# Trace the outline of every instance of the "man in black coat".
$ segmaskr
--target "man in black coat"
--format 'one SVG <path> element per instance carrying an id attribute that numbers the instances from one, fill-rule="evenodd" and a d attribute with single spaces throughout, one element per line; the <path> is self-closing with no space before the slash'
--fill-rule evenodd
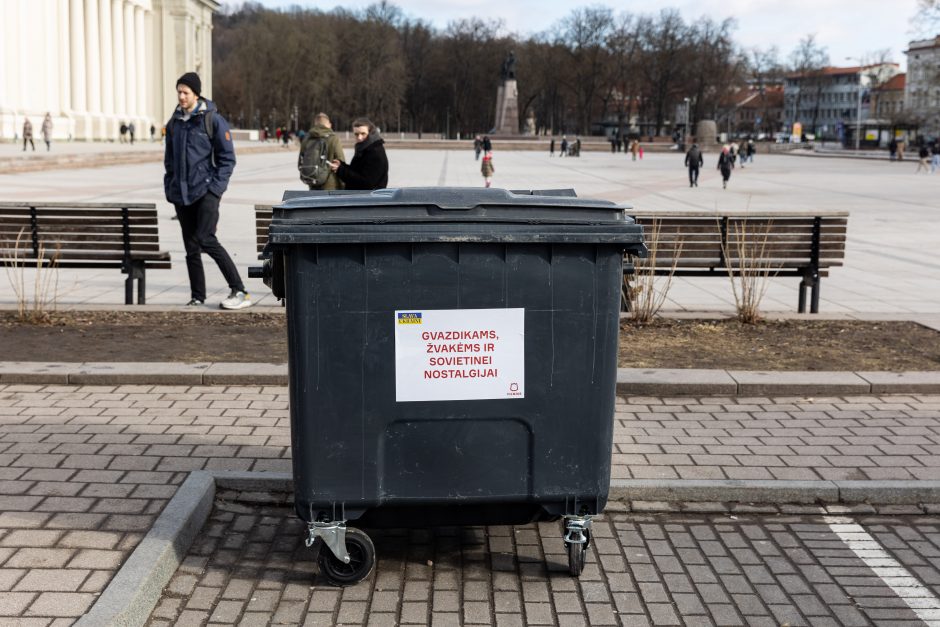
<path id="1" fill-rule="evenodd" d="M 345 185 L 345 190 L 368 190 L 381 189 L 387 187 L 388 177 L 388 162 L 384 146 L 384 142 L 373 123 L 365 118 L 359 118 L 353 122 L 353 133 L 356 138 L 355 152 L 351 163 L 347 164 L 337 159 L 330 162 L 330 168 Z"/>
<path id="2" fill-rule="evenodd" d="M 688 167 L 690 187 L 697 186 L 697 182 L 699 174 L 699 168 L 704 165 L 704 160 L 701 151 L 696 143 L 693 143 L 692 147 L 688 151 L 685 158 L 685 165 Z"/>

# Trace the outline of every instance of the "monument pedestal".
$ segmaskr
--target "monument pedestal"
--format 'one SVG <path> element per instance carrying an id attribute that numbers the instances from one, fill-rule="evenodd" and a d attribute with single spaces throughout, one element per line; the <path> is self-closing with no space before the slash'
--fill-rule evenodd
<path id="1" fill-rule="evenodd" d="M 518 92 L 516 80 L 513 78 L 503 80 L 505 81 L 498 87 L 496 109 L 496 122 L 493 131 L 493 135 L 519 135 L 519 127 Z"/>

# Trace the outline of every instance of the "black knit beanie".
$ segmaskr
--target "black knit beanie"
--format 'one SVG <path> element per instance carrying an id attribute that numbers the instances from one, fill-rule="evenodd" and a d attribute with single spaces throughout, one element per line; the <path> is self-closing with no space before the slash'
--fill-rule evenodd
<path id="1" fill-rule="evenodd" d="M 201 81 L 197 73 L 193 72 L 187 72 L 179 78 L 176 84 L 178 87 L 180 84 L 188 86 L 198 97 L 201 93 Z"/>

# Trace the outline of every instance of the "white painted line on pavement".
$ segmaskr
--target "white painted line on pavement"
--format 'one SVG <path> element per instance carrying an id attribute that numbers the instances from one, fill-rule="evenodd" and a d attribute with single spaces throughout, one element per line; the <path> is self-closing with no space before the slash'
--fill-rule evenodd
<path id="1" fill-rule="evenodd" d="M 885 550 L 865 529 L 848 518 L 826 516 L 824 520 L 835 534 L 887 585 L 911 608 L 914 613 L 930 627 L 940 627 L 940 600 L 915 577 L 889 554 Z"/>

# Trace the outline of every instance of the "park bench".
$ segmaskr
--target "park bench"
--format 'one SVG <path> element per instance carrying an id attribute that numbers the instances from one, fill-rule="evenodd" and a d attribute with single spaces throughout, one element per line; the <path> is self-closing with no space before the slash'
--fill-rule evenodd
<path id="1" fill-rule="evenodd" d="M 159 250 L 157 213 L 155 204 L 115 203 L 52 203 L 0 202 L 0 255 L 6 264 L 16 263 L 20 265 L 65 268 L 118 268 L 128 277 L 125 281 L 125 304 L 133 304 L 134 281 L 137 280 L 137 304 L 146 304 L 146 269 L 169 269 L 171 265 L 169 252 Z"/>
<path id="2" fill-rule="evenodd" d="M 830 268 L 843 265 L 848 217 L 848 212 L 756 212 L 733 214 L 721 214 L 702 212 L 638 212 L 633 217 L 642 226 L 652 256 L 648 259 L 627 259 L 625 265 L 625 283 L 628 288 L 632 273 L 651 269 L 656 275 L 695 276 L 728 276 L 729 267 L 734 276 L 741 276 L 741 250 L 754 251 L 763 247 L 765 267 L 771 268 L 770 275 L 800 277 L 798 311 L 803 314 L 806 309 L 806 290 L 810 289 L 810 313 L 819 313 L 820 278 L 827 276 Z M 648 266 L 655 252 L 655 267 Z M 654 233 L 658 233 L 657 241 L 652 241 Z"/>
<path id="3" fill-rule="evenodd" d="M 257 252 L 260 260 L 263 251 L 268 241 L 269 226 L 272 219 L 273 209 L 273 205 L 265 205 L 257 204 L 255 208 L 256 239 Z"/>

